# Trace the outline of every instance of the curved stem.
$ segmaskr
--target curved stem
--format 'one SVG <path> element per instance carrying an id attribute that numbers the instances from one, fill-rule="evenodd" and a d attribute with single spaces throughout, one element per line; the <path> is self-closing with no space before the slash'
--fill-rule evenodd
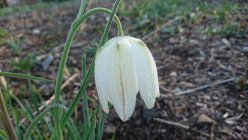
<path id="1" fill-rule="evenodd" d="M 112 13 L 112 11 L 106 8 L 97 7 L 99 8 L 95 8 L 88 11 L 83 15 L 82 15 L 76 19 L 75 24 L 74 22 L 73 26 L 78 28 L 81 23 L 88 17 L 94 14 L 99 13 L 105 13 L 109 15 L 113 14 Z M 124 35 L 121 23 L 119 19 L 115 14 L 112 18 L 110 16 L 110 19 L 113 19 L 113 17 L 116 24 L 118 31 L 118 35 L 122 36 Z M 105 28 L 104 33 L 109 34 L 106 32 L 105 31 L 106 29 L 106 31 L 109 30 L 110 29 L 110 25 L 108 23 L 106 28 Z M 104 44 L 99 44 L 99 46 L 101 46 Z M 102 37 L 106 35 L 103 34 L 103 36 Z M 104 37 L 106 38 L 108 36 Z"/>
<path id="2" fill-rule="evenodd" d="M 120 1 L 121 0 L 116 0 L 115 2 L 112 10 L 111 13 L 113 12 L 113 14 L 111 14 L 111 15 L 106 26 L 103 34 L 100 41 L 99 46 L 103 46 L 105 42 L 109 32 L 113 18 L 118 8 Z M 122 31 L 117 33 L 122 36 L 123 36 L 123 32 L 122 29 L 118 31 Z M 118 24 L 121 25 L 120 21 L 117 25 L 118 28 Z"/>
<path id="3" fill-rule="evenodd" d="M 88 17 L 96 13 L 106 13 L 110 15 L 112 14 L 112 11 L 105 8 L 95 8 L 90 10 L 76 19 L 76 20 L 73 24 L 70 31 L 66 41 L 64 49 L 60 63 L 56 81 L 55 92 L 55 97 L 54 104 L 58 104 L 60 101 L 60 96 L 61 88 L 63 77 L 64 70 L 67 60 L 71 45 L 76 32 L 78 29 L 81 23 Z M 61 140 L 62 138 L 62 132 L 60 124 L 60 110 L 59 108 L 55 108 L 54 111 L 54 120 L 57 134 L 58 140 Z M 114 18 L 118 29 L 118 33 L 123 36 L 123 32 L 121 24 L 117 16 L 115 14 Z M 104 32 L 106 37 L 106 34 L 107 36 L 106 30 Z M 102 45 L 103 43 L 99 44 Z"/>

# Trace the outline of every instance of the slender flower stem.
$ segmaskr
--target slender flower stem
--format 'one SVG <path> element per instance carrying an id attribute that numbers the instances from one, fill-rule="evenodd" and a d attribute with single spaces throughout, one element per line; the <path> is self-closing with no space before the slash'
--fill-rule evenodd
<path id="1" fill-rule="evenodd" d="M 89 10 L 89 11 L 77 18 L 72 26 L 65 44 L 64 50 L 62 56 L 60 63 L 59 68 L 57 75 L 55 90 L 55 97 L 54 104 L 58 104 L 60 101 L 60 96 L 61 88 L 63 77 L 64 70 L 67 60 L 71 45 L 76 32 L 78 29 L 81 23 L 88 17 L 96 13 L 106 13 L 111 15 L 112 13 L 112 11 L 105 8 L 96 8 Z M 55 108 L 54 111 L 54 120 L 56 129 L 57 137 L 58 140 L 62 140 L 62 132 L 60 122 L 60 110 L 59 108 Z M 114 16 L 115 21 L 118 29 L 118 33 L 122 35 L 123 33 L 121 24 L 117 16 Z M 110 24 L 108 27 L 107 25 L 108 31 L 105 27 L 104 34 L 105 36 L 109 33 L 105 33 L 108 32 L 110 28 Z M 103 45 L 104 41 L 106 38 L 107 37 L 104 37 L 101 42 L 100 46 Z M 116 0 L 119 1 L 121 0 Z M 117 5 L 118 7 L 118 4 Z"/>
<path id="2" fill-rule="evenodd" d="M 8 113 L 7 108 L 5 104 L 4 99 L 0 88 L 0 123 L 4 129 L 7 134 L 9 139 L 12 140 L 18 140 L 14 127 L 11 121 L 10 117 Z"/>
<path id="3" fill-rule="evenodd" d="M 104 30 L 104 32 L 101 38 L 99 45 L 100 47 L 104 45 L 105 42 L 107 37 L 110 30 L 110 26 L 111 28 L 113 18 L 117 10 L 121 0 L 116 0 L 113 7 L 112 11 L 113 15 L 112 13 L 111 15 L 106 26 Z M 122 29 L 119 35 L 122 35 L 123 37 L 123 32 Z"/>

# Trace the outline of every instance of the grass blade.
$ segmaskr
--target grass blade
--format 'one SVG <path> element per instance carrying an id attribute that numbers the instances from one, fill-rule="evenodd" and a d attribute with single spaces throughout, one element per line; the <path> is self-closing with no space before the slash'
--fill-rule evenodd
<path id="1" fill-rule="evenodd" d="M 57 105 L 53 105 L 49 107 L 38 115 L 32 122 L 28 128 L 24 136 L 24 140 L 28 140 L 28 138 L 30 135 L 34 127 L 37 126 L 38 122 L 43 119 L 44 116 L 49 112 L 50 112 L 51 109 L 56 108 L 57 108 L 57 107 L 65 110 L 69 109 L 63 105 L 59 105 L 59 104 Z"/>
<path id="2" fill-rule="evenodd" d="M 86 137 L 87 140 L 94 139 L 95 135 L 95 131 L 94 131 L 96 127 L 96 118 L 94 114 L 93 123 L 90 128 Z"/>
<path id="3" fill-rule="evenodd" d="M 30 79 L 28 79 L 28 85 L 29 93 L 34 104 L 35 108 L 38 113 L 40 113 L 40 111 L 38 105 L 38 101 L 34 94 L 32 87 L 32 83 Z"/>
<path id="4" fill-rule="evenodd" d="M 87 93 L 86 90 L 84 94 L 83 92 L 83 104 L 82 102 L 83 106 L 83 124 L 84 128 L 83 126 L 84 130 L 85 130 L 89 129 L 90 125 L 89 111 L 88 104 L 87 94 L 85 93 Z M 86 70 L 86 54 L 84 54 L 82 60 L 82 77 L 81 86 L 83 83 L 84 78 L 85 80 Z"/>
<path id="5" fill-rule="evenodd" d="M 50 80 L 42 78 L 29 75 L 25 74 L 16 73 L 8 72 L 0 72 L 0 76 L 7 77 L 17 78 L 24 79 L 36 80 L 46 82 L 53 82 Z"/>
<path id="6" fill-rule="evenodd" d="M 0 129 L 0 139 L 7 140 L 8 140 L 8 136 L 7 135 L 4 131 Z"/>

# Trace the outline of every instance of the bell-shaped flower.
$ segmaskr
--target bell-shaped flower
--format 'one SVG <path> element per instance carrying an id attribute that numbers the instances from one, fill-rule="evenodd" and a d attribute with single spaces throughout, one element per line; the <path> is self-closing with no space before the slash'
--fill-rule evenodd
<path id="1" fill-rule="evenodd" d="M 152 108 L 155 102 L 155 98 L 160 96 L 159 90 L 159 86 L 157 70 L 156 65 L 154 59 L 152 55 L 142 40 L 127 36 L 122 36 L 120 37 L 116 37 L 110 40 L 101 48 L 97 51 L 95 63 L 95 78 L 96 86 L 98 94 L 103 110 L 107 113 L 109 112 L 108 103 L 112 103 L 117 113 L 123 122 L 124 121 L 128 120 L 132 114 L 135 108 L 136 98 L 137 93 L 140 92 L 141 96 L 145 103 L 148 108 Z"/>

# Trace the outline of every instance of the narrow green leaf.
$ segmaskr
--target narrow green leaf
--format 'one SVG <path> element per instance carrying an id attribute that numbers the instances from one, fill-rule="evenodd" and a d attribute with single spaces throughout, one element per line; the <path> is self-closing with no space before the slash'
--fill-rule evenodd
<path id="1" fill-rule="evenodd" d="M 16 96 L 12 94 L 11 96 L 17 103 L 21 108 L 21 110 L 20 108 L 21 112 L 25 117 L 26 118 L 31 122 L 33 121 L 34 117 L 30 107 L 30 104 L 27 102 L 26 108 L 22 103 Z M 37 128 L 39 127 L 35 127 L 36 132 L 37 130 L 38 136 L 42 137 L 41 136 L 42 132 L 41 134 L 40 129 Z M 18 123 L 18 127 L 19 126 L 23 125 L 21 123 L 22 123 L 21 121 L 19 125 Z M 12 113 L 15 114 L 16 114 L 17 113 Z M 12 111 L 14 111 L 13 109 Z M 17 115 L 13 115 L 15 116 Z"/>
<path id="2" fill-rule="evenodd" d="M 29 75 L 25 74 L 16 73 L 8 72 L 0 72 L 0 76 L 7 77 L 17 78 L 24 79 L 36 80 L 46 82 L 53 82 L 50 80 L 42 78 Z"/>
<path id="3" fill-rule="evenodd" d="M 97 135 L 97 140 L 101 140 L 102 138 L 104 127 L 105 122 L 106 118 L 106 113 L 103 112 L 100 104 L 97 106 L 99 106 L 98 109 L 98 119 L 97 128 L 97 132 L 96 137 Z"/>
<path id="4" fill-rule="evenodd" d="M 74 138 L 75 139 L 81 139 L 81 138 L 79 134 L 78 130 L 75 125 L 75 124 L 72 119 L 70 119 L 69 124 L 72 134 L 72 135 Z"/>
<path id="5" fill-rule="evenodd" d="M 84 94 L 83 92 L 83 124 L 84 128 L 83 126 L 84 130 L 85 130 L 89 129 L 90 125 L 89 111 L 88 104 L 87 93 L 86 90 Z M 84 78 L 85 80 L 86 70 L 86 54 L 84 54 L 82 60 L 82 81 L 80 86 L 82 86 L 83 82 Z"/>
<path id="6" fill-rule="evenodd" d="M 0 129 L 0 139 L 7 140 L 8 140 L 8 136 L 7 135 L 4 131 Z"/>
<path id="7" fill-rule="evenodd" d="M 40 113 L 38 105 L 38 101 L 34 94 L 32 87 L 32 83 L 30 79 L 28 79 L 28 85 L 29 93 L 31 97 L 32 101 L 34 104 L 35 108 L 38 113 Z"/>
<path id="8" fill-rule="evenodd" d="M 95 138 L 95 134 L 94 134 L 96 127 L 96 118 L 94 114 L 93 123 L 90 128 L 87 135 L 86 140 L 95 139 L 94 136 Z"/>
<path id="9" fill-rule="evenodd" d="M 42 120 L 45 115 L 53 108 L 60 108 L 65 110 L 69 109 L 63 105 L 57 104 L 58 105 L 54 104 L 56 105 L 52 105 L 47 108 L 36 117 L 32 122 L 28 128 L 24 136 L 24 140 L 28 140 L 28 138 L 30 135 L 33 129 L 38 123 L 41 119 Z"/>
<path id="10" fill-rule="evenodd" d="M 111 140 L 115 140 L 116 134 L 115 132 L 114 134 L 111 139 Z"/>

